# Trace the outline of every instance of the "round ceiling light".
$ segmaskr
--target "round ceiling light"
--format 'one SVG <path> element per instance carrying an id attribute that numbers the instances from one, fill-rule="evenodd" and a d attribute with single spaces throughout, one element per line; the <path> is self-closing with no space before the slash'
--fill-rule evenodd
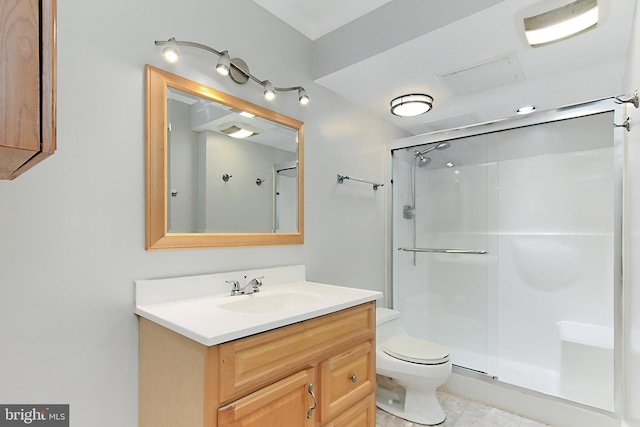
<path id="1" fill-rule="evenodd" d="M 537 110 L 537 107 L 533 105 L 527 105 L 529 106 L 524 106 L 517 109 L 516 112 L 517 114 L 522 115 L 529 114 Z"/>
<path id="2" fill-rule="evenodd" d="M 390 102 L 391 108 L 391 113 L 397 116 L 406 117 L 416 116 L 427 112 L 433 107 L 433 99 L 431 96 L 424 94 L 407 94 L 395 98 Z"/>

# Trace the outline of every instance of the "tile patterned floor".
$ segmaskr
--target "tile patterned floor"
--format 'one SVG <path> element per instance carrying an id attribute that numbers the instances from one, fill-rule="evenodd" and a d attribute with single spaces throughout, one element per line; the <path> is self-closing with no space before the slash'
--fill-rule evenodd
<path id="1" fill-rule="evenodd" d="M 437 426 L 440 427 L 552 427 L 546 424 L 528 419 L 521 416 L 504 411 L 457 395 L 442 391 L 438 391 L 438 398 L 442 405 L 447 417 L 445 421 Z M 377 427 L 418 427 L 423 425 L 410 422 L 394 416 L 377 408 Z"/>

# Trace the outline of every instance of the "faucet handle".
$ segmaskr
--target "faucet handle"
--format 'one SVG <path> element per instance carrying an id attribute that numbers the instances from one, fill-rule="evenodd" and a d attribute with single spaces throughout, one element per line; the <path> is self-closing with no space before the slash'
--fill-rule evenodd
<path id="1" fill-rule="evenodd" d="M 235 280 L 226 280 L 225 282 L 233 285 L 231 292 L 231 294 L 232 296 L 240 294 L 241 292 L 239 281 Z"/>
<path id="2" fill-rule="evenodd" d="M 262 285 L 262 279 L 264 279 L 264 276 L 258 276 L 260 277 L 255 277 L 250 280 L 245 286 L 244 288 L 243 288 L 244 293 L 250 294 L 254 293 L 259 292 L 259 289 Z M 245 292 L 244 290 L 245 288 L 246 290 Z"/>

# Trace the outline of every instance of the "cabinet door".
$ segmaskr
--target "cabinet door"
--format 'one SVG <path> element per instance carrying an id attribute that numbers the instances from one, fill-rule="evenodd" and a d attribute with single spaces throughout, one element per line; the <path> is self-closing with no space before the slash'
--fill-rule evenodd
<path id="1" fill-rule="evenodd" d="M 1 174 L 5 178 L 40 150 L 40 81 L 39 0 L 3 0 L 0 5 L 0 54 L 3 60 L 0 66 L 0 107 L 1 117 L 0 136 Z"/>
<path id="2" fill-rule="evenodd" d="M 370 394 L 374 393 L 375 377 L 375 358 L 372 341 L 368 341 L 350 350 L 332 357 L 321 364 L 321 381 L 322 387 L 320 403 L 321 413 L 321 421 L 325 423 L 352 406 Z"/>
<path id="3" fill-rule="evenodd" d="M 14 179 L 55 152 L 56 146 L 56 0 L 0 0 L 0 55 L 3 59 L 0 63 L 0 179 Z"/>
<path id="4" fill-rule="evenodd" d="M 310 408 L 315 408 L 315 399 L 309 391 L 310 385 L 314 380 L 314 369 L 310 368 L 292 375 L 219 409 L 218 414 L 218 425 L 228 427 L 310 427 L 314 425 L 315 414 L 311 412 L 311 418 L 307 418 Z"/>

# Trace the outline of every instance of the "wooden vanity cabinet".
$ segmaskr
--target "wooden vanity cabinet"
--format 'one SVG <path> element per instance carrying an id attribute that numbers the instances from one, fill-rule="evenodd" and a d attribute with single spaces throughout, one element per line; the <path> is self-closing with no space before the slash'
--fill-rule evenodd
<path id="1" fill-rule="evenodd" d="M 13 179 L 53 153 L 56 147 L 55 129 L 56 119 L 55 105 L 56 101 L 56 0 L 1 0 L 0 5 L 0 55 L 3 59 L 0 64 L 0 179 Z"/>
<path id="2" fill-rule="evenodd" d="M 207 347 L 145 319 L 140 318 L 139 411 L 140 427 L 270 427 L 313 427 L 320 426 L 343 427 L 375 427 L 375 301 L 215 346 Z"/>

